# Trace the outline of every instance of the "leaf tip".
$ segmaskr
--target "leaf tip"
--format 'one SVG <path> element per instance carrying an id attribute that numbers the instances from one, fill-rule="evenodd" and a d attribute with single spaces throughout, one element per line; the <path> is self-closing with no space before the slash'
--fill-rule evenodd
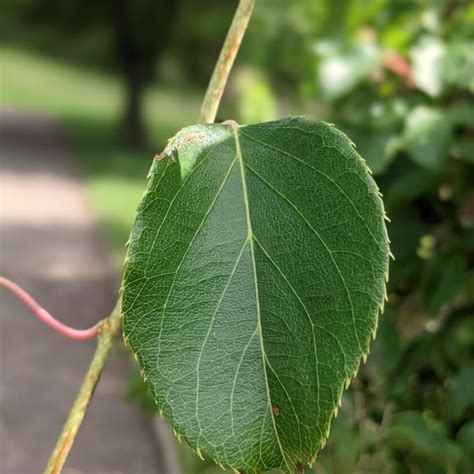
<path id="1" fill-rule="evenodd" d="M 201 450 L 198 448 L 196 448 L 195 451 L 196 455 L 202 460 L 204 461 L 205 459 L 202 454 Z"/>
<path id="2" fill-rule="evenodd" d="M 181 436 L 177 430 L 172 426 L 171 425 L 172 431 L 175 437 L 179 443 L 182 443 L 182 440 Z M 166 420 L 167 419 L 165 415 L 161 409 L 159 411 L 161 417 Z"/>

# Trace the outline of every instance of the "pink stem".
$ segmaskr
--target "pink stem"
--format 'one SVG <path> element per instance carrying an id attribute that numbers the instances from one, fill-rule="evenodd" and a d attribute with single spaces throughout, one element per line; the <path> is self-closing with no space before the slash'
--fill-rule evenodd
<path id="1" fill-rule="evenodd" d="M 17 298 L 25 304 L 40 321 L 60 334 L 74 340 L 87 340 L 95 338 L 98 333 L 99 322 L 90 328 L 83 330 L 74 329 L 60 322 L 56 319 L 47 311 L 38 304 L 26 291 L 10 280 L 0 276 L 0 286 L 3 286 L 13 293 Z"/>

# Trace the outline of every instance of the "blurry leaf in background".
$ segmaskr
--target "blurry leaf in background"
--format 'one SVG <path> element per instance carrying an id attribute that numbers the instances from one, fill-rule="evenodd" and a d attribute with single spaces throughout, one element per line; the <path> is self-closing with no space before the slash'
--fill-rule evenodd
<path id="1" fill-rule="evenodd" d="M 379 324 L 377 337 L 372 346 L 371 352 L 371 356 L 368 360 L 368 368 L 374 370 L 378 379 L 384 379 L 396 366 L 400 357 L 403 343 L 397 330 L 396 321 L 397 314 L 391 307 L 387 307 L 383 314 L 379 320 Z"/>
<path id="2" fill-rule="evenodd" d="M 474 130 L 474 101 L 460 100 L 448 108 L 447 113 L 448 117 L 454 130 L 458 129 Z M 454 157 L 467 163 L 474 163 L 474 137 L 472 132 L 461 133 L 452 143 L 450 151 Z M 474 72 L 470 76 L 474 78 Z M 474 71 L 474 65 L 471 69 Z"/>
<path id="3" fill-rule="evenodd" d="M 460 221 L 461 225 L 466 228 L 464 232 L 461 235 L 465 243 L 466 247 L 472 250 L 474 249 L 474 244 L 469 244 L 474 242 L 474 190 L 467 194 L 467 195 L 463 202 L 458 210 L 458 214 Z"/>
<path id="4" fill-rule="evenodd" d="M 414 273 L 419 266 L 419 261 L 416 257 L 416 252 L 419 240 L 426 230 L 426 228 L 423 224 L 412 211 L 408 212 L 405 210 L 390 213 L 391 222 L 388 227 L 389 236 L 392 242 L 391 249 L 396 259 L 391 263 L 390 274 L 390 281 L 393 283 L 402 281 Z"/>
<path id="5" fill-rule="evenodd" d="M 464 474 L 472 474 L 474 471 L 474 421 L 469 421 L 463 425 L 457 434 L 456 439 L 458 443 L 463 449 L 463 456 L 461 462 L 461 467 L 460 471 Z"/>
<path id="6" fill-rule="evenodd" d="M 396 158 L 388 169 L 388 175 L 381 175 L 378 179 L 387 204 L 388 209 L 393 209 L 402 205 L 406 206 L 405 211 L 410 212 L 414 211 L 408 203 L 428 192 L 433 185 L 435 180 L 432 172 L 416 164 L 404 156 Z"/>
<path id="7" fill-rule="evenodd" d="M 354 139 L 357 145 L 357 150 L 364 159 L 374 175 L 382 173 L 386 168 L 394 156 L 393 150 L 397 140 L 396 135 L 389 131 L 387 132 L 382 131 L 364 135 Z"/>
<path id="8" fill-rule="evenodd" d="M 138 365 L 136 365 L 133 372 L 130 377 L 125 394 L 125 398 L 127 401 L 136 403 L 142 411 L 153 413 L 158 413 L 158 406 L 153 398 L 149 388 L 141 375 Z"/>
<path id="9" fill-rule="evenodd" d="M 464 139 L 458 139 L 453 145 L 451 149 L 451 153 L 457 158 L 468 163 L 474 164 L 474 138 L 466 138 Z"/>
<path id="10" fill-rule="evenodd" d="M 458 421 L 468 409 L 474 409 L 474 363 L 463 365 L 455 378 L 450 382 L 448 393 L 448 414 L 453 421 Z"/>
<path id="11" fill-rule="evenodd" d="M 427 261 L 421 286 L 424 306 L 426 312 L 435 317 L 441 306 L 449 301 L 463 290 L 466 279 L 465 268 L 465 263 L 462 257 L 456 253 L 449 255 L 436 255 Z"/>
<path id="12" fill-rule="evenodd" d="M 431 96 L 437 96 L 441 93 L 443 85 L 443 71 L 442 66 L 445 53 L 445 46 L 443 42 L 440 38 L 433 36 L 423 36 L 416 46 L 411 49 L 410 56 L 413 66 L 413 78 L 418 88 Z"/>
<path id="13" fill-rule="evenodd" d="M 412 411 L 398 412 L 392 418 L 389 429 L 387 442 L 390 450 L 394 448 L 424 457 L 444 468 L 448 472 L 455 472 L 454 469 L 461 457 L 461 452 L 457 445 L 447 437 L 443 430 L 442 425 L 434 420 L 427 419 L 420 412 Z"/>
<path id="14" fill-rule="evenodd" d="M 239 122 L 244 124 L 264 122 L 276 119 L 278 115 L 277 106 L 277 101 L 270 84 L 264 74 L 257 70 L 249 68 L 240 68 L 235 75 L 235 87 L 238 97 L 238 112 Z"/>
<path id="15" fill-rule="evenodd" d="M 318 72 L 321 91 L 327 98 L 332 99 L 339 97 L 348 92 L 360 81 L 368 76 L 380 62 L 381 56 L 381 52 L 378 46 L 373 41 L 365 40 L 359 40 L 352 49 L 348 51 L 344 51 L 338 43 L 330 42 L 319 42 L 316 46 L 316 52 L 322 59 Z"/>
<path id="16" fill-rule="evenodd" d="M 474 127 L 474 103 L 462 100 L 450 105 L 447 111 L 448 118 L 450 122 L 453 127 L 462 127 L 460 126 Z"/>
<path id="17" fill-rule="evenodd" d="M 473 356 L 474 352 L 474 313 L 468 312 L 464 314 L 455 313 L 456 323 L 451 325 L 438 348 L 438 350 L 446 353 L 447 361 L 454 367 L 460 367 L 464 364 L 474 362 Z"/>
<path id="18" fill-rule="evenodd" d="M 470 42 L 462 40 L 463 41 L 454 41 L 448 44 L 448 49 L 443 59 L 442 78 L 445 84 L 451 86 L 455 86 L 459 88 L 465 88 L 474 94 L 474 55 L 473 51 L 474 45 L 472 41 Z"/>
<path id="19" fill-rule="evenodd" d="M 419 165 L 434 171 L 440 170 L 449 157 L 448 153 L 451 136 L 451 129 L 450 124 L 445 115 L 441 110 L 423 105 L 414 108 L 406 118 L 404 131 L 402 137 L 403 146 L 409 154 L 412 159 Z"/>
<path id="20" fill-rule="evenodd" d="M 331 425 L 331 433 L 328 445 L 323 452 L 323 454 L 316 464 L 315 469 L 316 472 L 348 473 L 354 472 L 360 455 L 359 444 L 359 434 L 355 420 L 349 415 L 349 411 L 345 407 L 352 403 L 349 394 L 344 394 L 342 403 L 342 407 Z"/>

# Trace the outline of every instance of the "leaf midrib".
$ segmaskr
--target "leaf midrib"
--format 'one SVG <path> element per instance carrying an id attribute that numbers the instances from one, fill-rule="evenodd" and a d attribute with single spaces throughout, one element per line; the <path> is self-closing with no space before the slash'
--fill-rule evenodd
<path id="1" fill-rule="evenodd" d="M 290 473 L 293 468 L 289 463 L 279 437 L 272 405 L 266 363 L 267 356 L 265 350 L 263 342 L 263 338 L 260 309 L 260 305 L 257 274 L 255 257 L 254 238 L 253 230 L 250 215 L 249 203 L 245 172 L 245 168 L 238 135 L 240 127 L 236 124 L 230 124 L 234 136 L 236 151 L 236 158 L 239 164 L 241 175 L 243 197 L 245 209 L 248 234 L 248 238 L 252 264 L 255 288 L 256 306 L 257 324 L 257 328 L 259 335 L 263 371 L 269 409 L 276 440 L 280 450 L 283 460 Z M 265 423 L 265 416 L 262 422 Z"/>

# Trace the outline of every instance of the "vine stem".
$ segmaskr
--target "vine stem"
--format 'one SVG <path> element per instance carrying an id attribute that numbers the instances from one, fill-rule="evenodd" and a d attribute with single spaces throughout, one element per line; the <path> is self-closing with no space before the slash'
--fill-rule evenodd
<path id="1" fill-rule="evenodd" d="M 47 474 L 60 474 L 83 420 L 96 386 L 99 382 L 102 371 L 109 357 L 110 353 L 115 337 L 119 333 L 121 326 L 121 302 L 120 298 L 110 316 L 102 320 L 98 325 L 97 346 L 91 363 L 64 426 L 51 455 L 44 473 Z"/>
<path id="2" fill-rule="evenodd" d="M 0 277 L 0 285 L 6 288 L 28 307 L 33 314 L 44 324 L 60 334 L 70 339 L 82 341 L 91 339 L 97 337 L 99 323 L 85 330 L 78 330 L 64 324 L 59 321 L 55 318 L 36 301 L 21 287 L 12 281 L 4 277 Z"/>
<path id="3" fill-rule="evenodd" d="M 95 388 L 100 378 L 102 371 L 109 356 L 115 337 L 119 332 L 121 327 L 121 300 L 119 299 L 112 313 L 98 324 L 98 338 L 97 347 L 90 366 L 78 393 L 56 445 L 51 455 L 44 473 L 49 474 L 60 474 L 83 420 Z M 254 8 L 255 0 L 240 0 L 212 75 L 202 104 L 199 119 L 199 123 L 211 123 L 215 121 L 216 114 L 232 67 Z"/>
<path id="4" fill-rule="evenodd" d="M 222 48 L 212 75 L 202 104 L 199 119 L 199 123 L 214 123 L 218 108 L 231 70 L 254 8 L 255 0 L 240 0 L 226 38 Z"/>

